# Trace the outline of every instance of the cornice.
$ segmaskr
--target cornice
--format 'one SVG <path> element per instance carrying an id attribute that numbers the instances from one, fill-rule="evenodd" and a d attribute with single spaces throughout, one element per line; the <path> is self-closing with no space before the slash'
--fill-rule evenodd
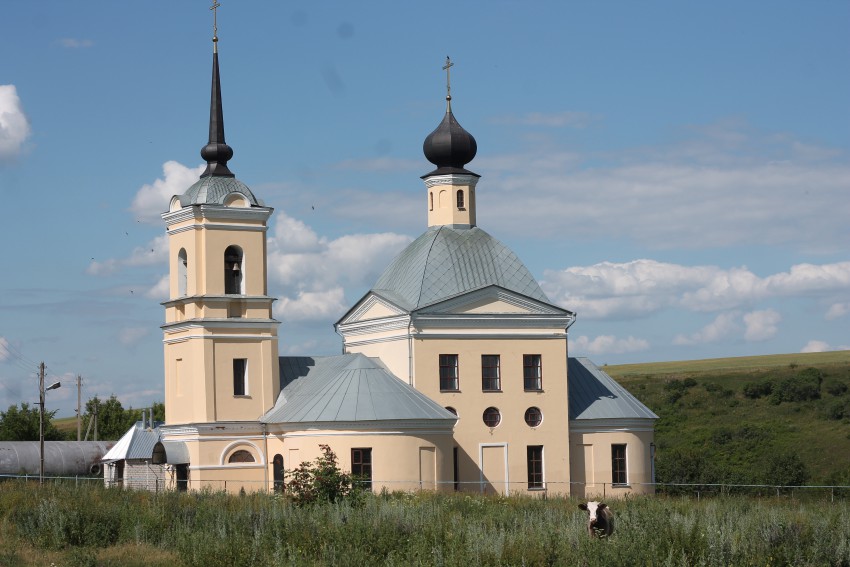
<path id="1" fill-rule="evenodd" d="M 268 302 L 272 303 L 278 299 L 270 296 L 241 295 L 237 294 L 225 295 L 209 295 L 203 294 L 201 295 L 183 296 L 178 298 L 167 300 L 159 304 L 165 307 L 169 307 L 188 304 L 196 302 L 209 303 L 223 302 L 236 300 L 241 302 L 250 303 L 263 303 Z"/>
<path id="2" fill-rule="evenodd" d="M 415 430 L 420 433 L 441 434 L 452 434 L 456 419 L 420 419 L 416 420 L 384 420 L 362 421 L 312 422 L 295 422 L 273 423 L 268 424 L 270 434 L 281 434 L 285 437 L 309 437 L 330 435 L 339 436 L 361 435 L 365 433 L 372 435 L 405 435 Z"/>
<path id="3" fill-rule="evenodd" d="M 172 333 L 192 329 L 199 329 L 224 328 L 237 329 L 241 328 L 248 329 L 264 329 L 275 330 L 281 323 L 273 319 L 226 318 L 197 318 L 162 324 L 160 328 L 167 332 Z M 206 338 L 217 338 L 214 336 L 210 336 Z"/>
<path id="4" fill-rule="evenodd" d="M 578 419 L 569 421 L 569 433 L 609 433 L 622 432 L 627 433 L 650 432 L 654 432 L 654 425 L 655 419 L 647 418 L 602 418 L 598 419 Z"/>
<path id="5" fill-rule="evenodd" d="M 412 319 L 415 327 L 419 329 L 432 328 L 469 328 L 484 327 L 515 328 L 553 328 L 564 329 L 568 327 L 574 318 L 572 315 L 554 314 L 529 314 L 525 313 L 511 314 L 493 314 L 483 313 L 461 314 L 417 314 Z"/>
<path id="6" fill-rule="evenodd" d="M 210 219 L 245 220 L 257 220 L 266 221 L 271 216 L 273 209 L 269 207 L 229 207 L 221 205 L 190 205 L 174 211 L 165 212 L 161 214 L 161 218 L 169 225 L 191 220 Z"/>
<path id="7" fill-rule="evenodd" d="M 464 186 L 475 187 L 479 179 L 477 176 L 469 174 L 445 174 L 443 175 L 435 175 L 424 178 L 424 182 L 427 188 L 438 186 Z"/>
<path id="8" fill-rule="evenodd" d="M 378 319 L 373 319 L 365 321 L 358 321 L 350 323 L 338 324 L 337 328 L 340 333 L 347 335 L 357 335 L 398 330 L 407 328 L 411 318 L 407 315 L 401 315 L 399 316 L 394 316 Z"/>
<path id="9" fill-rule="evenodd" d="M 200 230 L 215 229 L 233 231 L 267 232 L 268 227 L 264 225 L 241 225 L 217 223 L 194 223 L 196 224 L 187 225 L 174 229 L 167 230 L 167 234 L 174 235 L 193 230 Z"/>

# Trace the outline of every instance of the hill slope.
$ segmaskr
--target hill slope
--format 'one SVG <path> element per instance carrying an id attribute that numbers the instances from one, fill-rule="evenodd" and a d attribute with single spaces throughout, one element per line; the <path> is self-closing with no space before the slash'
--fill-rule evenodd
<path id="1" fill-rule="evenodd" d="M 850 483 L 850 351 L 611 366 L 603 368 L 660 416 L 656 429 L 658 482 L 703 482 L 793 484 Z"/>

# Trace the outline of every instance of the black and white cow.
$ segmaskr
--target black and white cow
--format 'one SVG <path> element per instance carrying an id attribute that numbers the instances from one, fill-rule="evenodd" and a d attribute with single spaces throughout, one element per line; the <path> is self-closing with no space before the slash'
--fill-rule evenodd
<path id="1" fill-rule="evenodd" d="M 608 537 L 614 532 L 614 515 L 605 503 L 594 501 L 580 504 L 578 507 L 588 513 L 588 532 L 591 537 Z"/>

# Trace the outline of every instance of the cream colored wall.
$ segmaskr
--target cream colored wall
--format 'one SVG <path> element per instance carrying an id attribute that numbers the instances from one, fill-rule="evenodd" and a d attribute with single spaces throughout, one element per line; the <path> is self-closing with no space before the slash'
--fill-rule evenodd
<path id="1" fill-rule="evenodd" d="M 650 431 L 604 431 L 584 433 L 573 431 L 570 433 L 571 473 L 573 482 L 572 495 L 579 498 L 612 497 L 621 497 L 627 494 L 653 494 L 650 446 L 654 440 L 654 433 Z M 626 444 L 627 486 L 612 486 L 612 462 L 611 447 L 615 444 Z"/>
<path id="2" fill-rule="evenodd" d="M 427 187 L 428 211 L 428 227 L 443 225 L 460 224 L 476 225 L 474 186 L 467 184 L 443 184 Z M 457 206 L 457 191 L 464 191 L 464 208 L 460 210 Z M 433 207 L 430 206 L 433 197 Z"/>
<path id="3" fill-rule="evenodd" d="M 372 487 L 374 492 L 400 490 L 405 491 L 427 489 L 453 490 L 452 448 L 453 444 L 451 431 L 438 432 L 410 431 L 391 433 L 376 431 L 311 431 L 276 434 L 269 438 L 269 462 L 275 454 L 283 455 L 285 471 L 291 471 L 304 461 L 312 461 L 321 455 L 320 444 L 327 444 L 337 456 L 340 469 L 351 472 L 351 448 L 372 448 Z M 433 467 L 424 472 L 420 470 L 420 453 L 423 449 L 433 453 Z M 292 462 L 292 456 L 296 454 L 296 462 Z"/>
<path id="4" fill-rule="evenodd" d="M 459 449 L 459 474 L 463 490 L 480 490 L 480 455 L 484 444 L 506 443 L 508 455 L 508 479 L 511 492 L 527 492 L 527 445 L 542 445 L 544 449 L 544 479 L 549 493 L 568 493 L 570 476 L 568 437 L 566 343 L 564 339 L 428 339 L 414 339 L 415 388 L 445 407 L 451 406 L 457 410 L 459 420 L 455 428 L 455 439 Z M 459 358 L 459 392 L 441 392 L 439 388 L 439 354 L 457 354 Z M 484 354 L 500 354 L 501 392 L 482 392 L 481 358 Z M 525 391 L 523 381 L 523 354 L 541 354 L 543 391 L 537 392 Z M 482 421 L 483 411 L 490 406 L 498 408 L 502 417 L 500 425 L 491 430 Z M 540 426 L 531 429 L 524 421 L 524 414 L 529 407 L 539 407 L 544 418 Z"/>
<path id="5" fill-rule="evenodd" d="M 357 345 L 355 346 L 345 345 L 345 353 L 361 353 L 367 356 L 380 358 L 383 363 L 393 374 L 406 383 L 410 374 L 410 354 L 409 341 L 405 335 L 394 340 Z"/>

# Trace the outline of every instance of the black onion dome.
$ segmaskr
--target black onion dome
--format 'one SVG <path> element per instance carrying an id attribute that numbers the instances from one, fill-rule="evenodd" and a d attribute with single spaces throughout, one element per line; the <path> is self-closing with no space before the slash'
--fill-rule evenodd
<path id="1" fill-rule="evenodd" d="M 477 175 L 463 167 L 475 157 L 477 150 L 477 143 L 473 136 L 458 123 L 449 106 L 444 118 L 437 128 L 426 137 L 423 146 L 424 155 L 431 162 L 438 168 L 422 177 L 454 173 Z"/>

